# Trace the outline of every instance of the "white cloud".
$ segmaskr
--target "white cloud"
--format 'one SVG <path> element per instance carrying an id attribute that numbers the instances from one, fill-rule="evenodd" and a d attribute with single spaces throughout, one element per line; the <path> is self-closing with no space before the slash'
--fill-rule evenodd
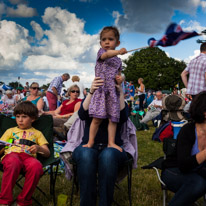
<path id="1" fill-rule="evenodd" d="M 197 31 L 195 32 L 200 33 L 204 30 L 205 30 L 205 27 L 200 25 L 200 23 L 196 21 L 192 20 L 187 23 L 183 20 L 180 22 L 184 22 L 182 24 L 182 29 L 185 31 Z M 202 35 L 200 38 L 206 39 L 206 35 Z"/>
<path id="2" fill-rule="evenodd" d="M 10 21 L 2 20 L 4 21 L 0 21 L 0 66 L 1 64 L 0 70 L 5 68 L 6 67 L 13 67 L 17 64 L 21 62 L 22 60 L 23 55 L 30 49 L 30 46 L 27 39 L 28 37 L 28 30 L 27 30 L 14 22 Z"/>
<path id="3" fill-rule="evenodd" d="M 70 70 L 81 69 L 82 66 L 81 63 L 86 63 L 95 62 L 96 56 L 97 51 L 99 47 L 99 44 L 97 39 L 97 35 L 89 35 L 84 32 L 84 26 L 85 22 L 82 20 L 77 18 L 75 14 L 68 12 L 57 7 L 55 8 L 47 8 L 42 18 L 44 23 L 48 25 L 50 29 L 43 31 L 33 20 L 31 24 L 36 33 L 38 30 L 42 37 L 43 34 L 48 38 L 44 38 L 40 43 L 40 44 L 32 49 L 33 54 L 28 57 L 24 64 L 24 66 L 30 70 L 34 70 L 38 69 L 43 70 L 49 69 Z"/>
<path id="4" fill-rule="evenodd" d="M 194 55 L 187 57 L 189 58 L 184 59 L 185 62 L 188 63 L 193 59 L 199 55 L 200 54 L 200 50 L 194 50 Z"/>
<path id="5" fill-rule="evenodd" d="M 35 37 L 38 41 L 39 40 L 43 37 L 44 33 L 44 32 L 40 25 L 34 21 L 30 21 L 32 22 L 30 24 L 35 32 Z"/>
<path id="6" fill-rule="evenodd" d="M 200 4 L 203 10 L 206 10 L 206 1 L 201 1 L 201 3 Z"/>
<path id="7" fill-rule="evenodd" d="M 169 52 L 165 52 L 168 58 L 169 56 L 170 58 L 170 56 Z"/>
<path id="8" fill-rule="evenodd" d="M 205 27 L 201 26 L 199 22 L 192 20 L 190 21 L 188 21 L 190 22 L 186 24 L 184 21 L 184 24 L 181 25 L 185 25 L 185 24 L 188 26 L 184 26 L 183 29 L 185 31 L 197 31 L 195 32 L 201 33 L 201 31 L 205 30 Z"/>
<path id="9" fill-rule="evenodd" d="M 127 53 L 123 55 L 118 55 L 118 56 L 122 61 L 128 59 L 128 57 L 132 55 L 131 51 L 130 53 Z"/>
<path id="10" fill-rule="evenodd" d="M 27 5 L 23 4 L 18 4 L 17 7 L 17 9 L 11 8 L 12 7 L 7 7 L 7 15 L 10 17 L 32 17 L 37 15 L 37 12 L 35 8 L 28 7 Z"/>
<path id="11" fill-rule="evenodd" d="M 47 8 L 42 18 L 43 22 L 48 26 L 48 30 L 44 30 L 34 21 L 31 22 L 31 26 L 35 32 L 35 36 L 39 41 L 37 46 L 33 46 L 28 57 L 23 64 L 25 69 L 31 72 L 39 72 L 45 75 L 49 76 L 46 80 L 52 81 L 52 77 L 51 73 L 56 73 L 56 76 L 64 72 L 68 72 L 72 75 L 79 75 L 81 80 L 85 85 L 89 86 L 94 76 L 94 66 L 96 59 L 96 55 L 99 48 L 99 44 L 98 35 L 90 35 L 85 33 L 84 28 L 85 22 L 81 19 L 77 18 L 75 14 L 69 12 L 58 7 L 54 8 Z M 45 37 L 42 39 L 43 35 Z"/>
<path id="12" fill-rule="evenodd" d="M 129 0 L 121 0 L 124 14 L 120 14 L 116 11 L 112 13 L 116 17 L 115 23 L 121 30 L 125 30 L 133 32 L 150 33 L 156 33 L 161 31 L 161 30 L 166 28 L 170 22 L 173 15 L 176 10 L 178 10 L 190 14 L 194 15 L 198 6 L 204 6 L 205 4 L 203 1 L 199 0 L 161 0 L 147 0 L 141 1 L 133 0 L 127 1 Z"/>
<path id="13" fill-rule="evenodd" d="M 32 71 L 42 70 L 46 71 L 45 70 L 49 71 L 47 69 L 56 71 L 59 70 L 70 70 L 77 69 L 77 67 L 78 63 L 75 61 L 69 58 L 69 59 L 61 57 L 59 57 L 57 58 L 45 55 L 30 55 L 25 62 L 24 65 L 26 68 Z"/>
<path id="14" fill-rule="evenodd" d="M 179 23 L 179 25 L 181 25 L 185 23 L 185 20 L 181 20 Z"/>

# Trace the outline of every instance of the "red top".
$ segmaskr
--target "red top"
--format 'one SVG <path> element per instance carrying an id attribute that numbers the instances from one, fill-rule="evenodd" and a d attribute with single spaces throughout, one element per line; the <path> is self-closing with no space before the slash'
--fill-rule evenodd
<path id="1" fill-rule="evenodd" d="M 80 99 L 77 99 L 75 100 L 69 104 L 67 106 L 66 104 L 71 100 L 67 100 L 63 101 L 61 109 L 60 114 L 61 115 L 72 113 L 74 112 L 74 110 L 75 104 L 83 100 Z"/>

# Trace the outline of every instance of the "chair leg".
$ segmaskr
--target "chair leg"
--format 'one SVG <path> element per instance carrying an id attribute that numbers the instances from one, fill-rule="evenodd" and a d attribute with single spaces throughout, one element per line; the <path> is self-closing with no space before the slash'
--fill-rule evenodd
<path id="1" fill-rule="evenodd" d="M 163 191 L 163 206 L 166 206 L 167 192 L 164 188 Z"/>
<path id="2" fill-rule="evenodd" d="M 53 197 L 53 205 L 55 206 L 56 204 L 55 198 L 56 200 L 55 195 L 55 188 L 56 178 L 57 176 L 59 163 L 57 163 L 56 166 L 55 174 L 53 171 L 53 165 L 54 167 L 53 163 L 50 167 L 50 195 L 54 196 Z"/>
<path id="3" fill-rule="evenodd" d="M 56 169 L 53 181 L 53 193 L 52 191 L 53 195 L 53 202 L 54 206 L 56 206 L 56 202 L 55 199 L 56 201 L 55 187 L 57 175 L 58 173 L 59 163 L 57 163 L 56 168 Z"/>

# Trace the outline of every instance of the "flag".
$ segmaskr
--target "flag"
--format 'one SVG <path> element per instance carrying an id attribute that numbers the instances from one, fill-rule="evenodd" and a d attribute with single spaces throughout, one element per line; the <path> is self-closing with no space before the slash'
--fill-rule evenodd
<path id="1" fill-rule="evenodd" d="M 191 32 L 184 32 L 180 26 L 181 25 L 175 24 L 177 23 L 173 23 L 169 25 L 164 36 L 159 40 L 153 39 L 155 38 L 150 38 L 148 41 L 148 45 L 151 47 L 160 46 L 164 47 L 176 45 L 179 41 L 193 37 L 200 35 L 196 32 L 195 31 Z"/>

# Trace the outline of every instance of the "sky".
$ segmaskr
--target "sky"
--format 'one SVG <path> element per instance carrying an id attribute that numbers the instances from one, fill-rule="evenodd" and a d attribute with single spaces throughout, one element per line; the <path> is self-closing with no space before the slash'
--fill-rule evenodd
<path id="1" fill-rule="evenodd" d="M 72 76 L 77 74 L 84 86 L 89 88 L 94 77 L 94 70 L 97 52 L 100 47 L 99 42 L 99 33 L 104 26 L 117 26 L 121 34 L 120 38 L 121 44 L 117 49 L 124 48 L 130 50 L 147 46 L 147 42 L 149 38 L 161 39 L 168 25 L 173 22 L 180 24 L 184 31 L 195 31 L 199 33 L 205 29 L 206 1 L 202 0 L 136 0 L 0 0 L 0 81 L 7 83 L 17 81 L 20 76 L 20 82 L 23 86 L 27 80 L 30 84 L 35 81 L 41 85 L 49 83 L 54 77 L 59 76 L 64 73 L 68 73 Z M 168 56 L 179 60 L 183 60 L 187 63 L 193 58 L 199 54 L 199 49 L 200 45 L 195 41 L 198 39 L 204 40 L 206 36 L 198 36 L 181 42 L 175 46 L 160 48 L 166 52 Z M 127 59 L 131 52 L 121 56 L 122 59 Z M 65 83 L 66 88 L 71 85 L 71 79 Z"/>

